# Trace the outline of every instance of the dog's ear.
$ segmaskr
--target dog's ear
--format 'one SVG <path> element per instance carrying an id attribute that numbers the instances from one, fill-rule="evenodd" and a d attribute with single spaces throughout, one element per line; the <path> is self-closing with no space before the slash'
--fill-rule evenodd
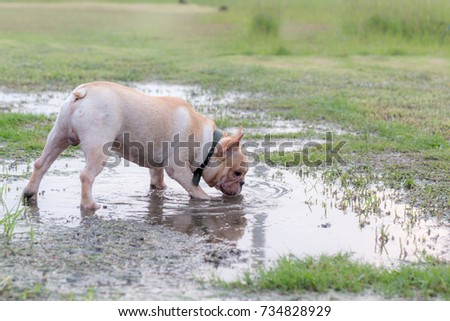
<path id="1" fill-rule="evenodd" d="M 242 137 L 243 137 L 242 128 L 239 128 L 232 136 L 228 137 L 226 137 L 226 141 L 223 142 L 218 144 L 217 147 L 216 157 L 220 157 L 218 158 L 224 157 L 224 156 L 227 151 L 231 151 L 236 148 L 239 148 Z"/>
<path id="2" fill-rule="evenodd" d="M 236 131 L 231 137 L 231 139 L 227 145 L 225 149 L 226 150 L 232 150 L 233 148 L 237 148 L 240 146 L 240 142 L 243 136 L 242 129 L 242 127 L 236 130 Z"/>

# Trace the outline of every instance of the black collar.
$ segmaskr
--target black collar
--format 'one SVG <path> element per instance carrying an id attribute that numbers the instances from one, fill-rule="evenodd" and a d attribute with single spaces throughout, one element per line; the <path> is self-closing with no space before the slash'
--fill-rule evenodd
<path id="1" fill-rule="evenodd" d="M 198 186 L 204 169 L 208 164 L 213 154 L 214 154 L 215 148 L 217 144 L 222 137 L 223 135 L 221 131 L 217 130 L 215 130 L 213 134 L 213 141 L 207 156 L 203 163 L 195 170 L 193 174 L 192 183 L 196 186 Z"/>

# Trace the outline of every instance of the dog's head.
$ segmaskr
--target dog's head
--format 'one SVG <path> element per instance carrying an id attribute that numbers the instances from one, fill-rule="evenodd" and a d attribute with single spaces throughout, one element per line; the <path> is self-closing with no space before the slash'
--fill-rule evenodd
<path id="1" fill-rule="evenodd" d="M 226 195 L 231 196 L 239 195 L 245 182 L 245 176 L 248 170 L 248 157 L 242 153 L 241 146 L 241 140 L 243 136 L 242 129 L 238 129 L 234 135 L 230 136 L 224 135 L 219 141 L 216 147 L 215 152 L 212 157 L 209 164 L 205 170 L 203 177 L 206 183 L 211 187 L 215 187 Z"/>

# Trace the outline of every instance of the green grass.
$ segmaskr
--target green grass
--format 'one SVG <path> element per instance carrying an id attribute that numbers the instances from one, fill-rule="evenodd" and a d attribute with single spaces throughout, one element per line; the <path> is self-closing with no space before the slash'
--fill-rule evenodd
<path id="1" fill-rule="evenodd" d="M 32 247 L 34 242 L 35 232 L 33 224 L 28 214 L 26 207 L 21 200 L 16 204 L 11 207 L 8 206 L 4 200 L 4 194 L 8 189 L 7 183 L 3 182 L 3 186 L 0 187 L 0 229 L 2 233 L 4 243 L 9 245 L 17 232 L 16 231 L 17 225 L 22 221 L 26 221 L 29 226 L 29 234 L 30 248 Z M 0 295 L 2 291 L 2 286 L 0 281 Z"/>
<path id="2" fill-rule="evenodd" d="M 31 114 L 0 112 L 0 159 L 13 159 L 17 161 L 28 161 L 37 158 L 41 153 L 45 145 L 47 137 L 55 121 L 56 117 L 38 114 Z M 61 155 L 66 156 L 74 155 L 79 147 L 70 147 Z"/>
<path id="3" fill-rule="evenodd" d="M 18 204 L 14 207 L 10 208 L 6 205 L 3 199 L 4 188 L 2 186 L 0 189 L 0 199 L 1 211 L 2 215 L 0 217 L 0 227 L 2 230 L 3 235 L 5 239 L 6 243 L 9 243 L 14 235 L 15 231 L 18 221 L 22 218 L 26 211 L 25 207 Z"/>
<path id="4" fill-rule="evenodd" d="M 5 147 L 0 148 L 0 157 L 5 158 L 23 160 L 28 160 L 37 156 L 42 150 L 45 144 L 46 138 L 52 126 L 54 119 L 48 116 L 14 113 L 0 113 L 0 144 L 4 145 Z"/>
<path id="5" fill-rule="evenodd" d="M 12 87 L 65 87 L 95 79 L 106 79 L 120 81 L 136 81 L 151 79 L 201 83 L 214 89 L 221 85 L 227 89 L 236 88 L 251 89 L 255 77 L 246 73 L 252 69 L 241 70 L 241 57 L 330 57 L 350 57 L 354 55 L 390 55 L 447 57 L 450 53 L 450 42 L 448 14 L 450 6 L 446 0 L 422 1 L 377 1 L 376 5 L 369 1 L 333 1 L 281 0 L 275 6 L 270 1 L 194 0 L 191 5 L 181 6 L 172 1 L 122 1 L 90 7 L 79 5 L 45 3 L 44 5 L 3 5 L 0 11 L 0 46 L 2 53 L 0 60 L 0 83 Z M 166 6 L 152 7 L 133 6 L 133 2 L 164 2 Z M 218 6 L 227 4 L 229 10 L 220 13 Z M 225 78 L 220 80 L 215 77 L 225 71 Z M 298 65 L 293 71 L 301 71 Z"/>
<path id="6" fill-rule="evenodd" d="M 307 257 L 300 259 L 288 256 L 279 259 L 273 267 L 260 269 L 256 275 L 246 273 L 242 281 L 230 283 L 221 282 L 222 285 L 228 288 L 239 288 L 253 291 L 274 290 L 286 293 L 300 293 L 308 291 L 326 293 L 330 291 L 356 293 L 361 293 L 372 291 L 387 298 L 430 299 L 450 299 L 450 267 L 447 263 L 429 259 L 429 262 L 422 264 L 413 264 L 403 265 L 394 269 L 388 269 L 374 266 L 369 264 L 352 261 L 349 255 L 338 254 L 334 256 Z"/>

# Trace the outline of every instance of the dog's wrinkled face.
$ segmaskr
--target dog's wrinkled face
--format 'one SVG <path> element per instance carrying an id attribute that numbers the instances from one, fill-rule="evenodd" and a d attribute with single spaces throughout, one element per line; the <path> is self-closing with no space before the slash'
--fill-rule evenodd
<path id="1" fill-rule="evenodd" d="M 216 151 L 210 164 L 205 172 L 204 178 L 208 185 L 216 188 L 226 195 L 231 196 L 239 195 L 245 182 L 245 176 L 248 170 L 248 157 L 242 153 L 241 146 L 241 140 L 243 136 L 241 128 L 231 137 L 226 136 L 221 139 L 216 147 Z"/>

